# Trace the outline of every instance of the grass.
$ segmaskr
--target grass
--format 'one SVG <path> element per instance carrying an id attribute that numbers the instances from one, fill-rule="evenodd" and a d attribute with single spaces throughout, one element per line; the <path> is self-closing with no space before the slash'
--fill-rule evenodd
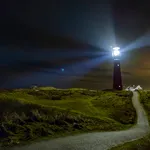
<path id="1" fill-rule="evenodd" d="M 0 92 L 0 143 L 4 146 L 11 146 L 21 144 L 25 142 L 34 141 L 38 139 L 42 139 L 44 137 L 52 138 L 80 133 L 88 132 L 101 131 L 112 131 L 126 129 L 132 126 L 135 122 L 136 118 L 136 114 L 131 102 L 132 93 L 124 91 L 98 91 L 82 89 L 65 89 L 65 90 L 48 87 L 41 87 L 34 89 L 27 89 L 5 90 Z"/>
<path id="2" fill-rule="evenodd" d="M 117 147 L 112 148 L 111 150 L 150 150 L 150 134 L 141 139 L 133 141 L 134 142 L 129 142 L 124 144 Z M 144 107 L 148 117 L 149 122 L 150 124 L 150 91 L 139 91 L 140 95 L 140 100 Z"/>

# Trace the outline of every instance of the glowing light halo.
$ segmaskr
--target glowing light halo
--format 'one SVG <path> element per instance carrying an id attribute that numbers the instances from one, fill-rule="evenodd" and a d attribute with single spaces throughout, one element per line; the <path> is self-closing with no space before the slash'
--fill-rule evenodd
<path id="1" fill-rule="evenodd" d="M 120 50 L 120 47 L 114 47 L 113 50 Z"/>
<path id="2" fill-rule="evenodd" d="M 111 48 L 113 49 L 112 54 L 113 58 L 114 57 L 120 56 L 120 50 L 119 52 L 120 48 L 121 47 L 113 47 L 115 48 Z"/>

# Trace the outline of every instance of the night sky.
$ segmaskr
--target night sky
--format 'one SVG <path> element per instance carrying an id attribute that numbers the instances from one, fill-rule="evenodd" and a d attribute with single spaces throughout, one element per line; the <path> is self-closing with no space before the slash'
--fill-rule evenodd
<path id="1" fill-rule="evenodd" d="M 53 86 L 61 88 L 78 87 L 96 89 L 104 89 L 112 87 L 112 75 L 113 61 L 111 57 L 111 51 L 110 46 L 120 46 L 122 51 L 121 62 L 123 81 L 123 85 L 140 85 L 146 89 L 150 89 L 150 46 L 150 12 L 149 5 L 143 1 L 115 0 L 117 1 L 103 0 L 42 0 L 43 1 L 35 0 L 15 0 L 13 1 L 7 0 L 0 3 L 0 70 L 0 88 L 12 88 L 29 87 L 33 85 L 48 86 Z"/>

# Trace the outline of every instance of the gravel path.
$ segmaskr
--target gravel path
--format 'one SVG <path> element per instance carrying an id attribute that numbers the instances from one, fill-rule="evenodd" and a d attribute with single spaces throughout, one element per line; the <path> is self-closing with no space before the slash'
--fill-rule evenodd
<path id="1" fill-rule="evenodd" d="M 136 126 L 124 131 L 102 132 L 88 133 L 80 135 L 74 136 L 70 136 L 62 138 L 58 138 L 53 140 L 47 141 L 42 141 L 38 143 L 33 143 L 35 144 L 27 145 L 22 147 L 18 147 L 3 149 L 6 150 L 106 150 L 118 145 L 118 144 L 122 144 L 126 142 L 133 141 L 133 140 L 141 138 L 149 132 L 150 132 L 148 120 L 145 112 L 138 99 L 138 94 L 137 92 L 133 92 L 133 96 L 132 101 L 137 113 L 137 122 Z"/>

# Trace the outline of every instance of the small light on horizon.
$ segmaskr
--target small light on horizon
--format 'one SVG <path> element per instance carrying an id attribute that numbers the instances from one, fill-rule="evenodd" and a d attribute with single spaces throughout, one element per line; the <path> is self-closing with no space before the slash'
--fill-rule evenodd
<path id="1" fill-rule="evenodd" d="M 64 68 L 61 68 L 61 71 L 64 72 Z"/>

